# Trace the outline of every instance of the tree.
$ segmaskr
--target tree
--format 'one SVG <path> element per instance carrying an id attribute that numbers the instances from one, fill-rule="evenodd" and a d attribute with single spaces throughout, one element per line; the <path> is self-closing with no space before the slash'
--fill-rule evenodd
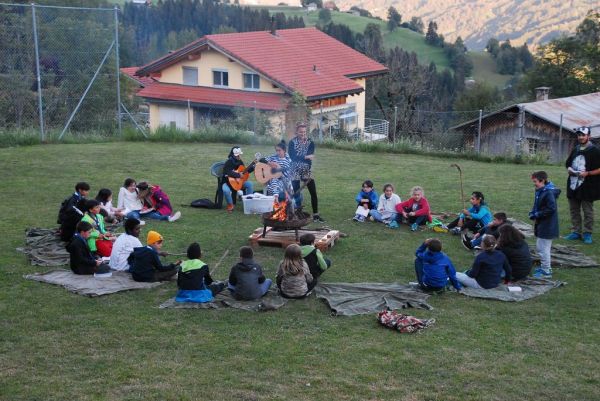
<path id="1" fill-rule="evenodd" d="M 392 6 L 390 6 L 388 10 L 388 21 L 387 25 L 389 31 L 393 31 L 399 27 L 401 23 L 401 16 L 397 10 Z"/>
<path id="2" fill-rule="evenodd" d="M 383 44 L 383 40 L 379 25 L 372 23 L 368 23 L 365 29 L 362 40 L 362 51 L 368 56 L 376 60 L 380 61 L 384 58 Z"/>
<path id="3" fill-rule="evenodd" d="M 414 31 L 419 33 L 423 33 L 424 29 L 424 23 L 423 23 L 421 18 L 419 17 L 412 17 L 409 23 L 408 28 Z"/>
<path id="4" fill-rule="evenodd" d="M 326 8 L 322 8 L 319 12 L 318 14 L 318 18 L 321 23 L 325 24 L 331 21 L 331 12 L 330 10 Z"/>
<path id="5" fill-rule="evenodd" d="M 498 40 L 494 38 L 490 38 L 487 43 L 485 49 L 488 53 L 492 55 L 493 58 L 497 58 L 496 57 L 500 49 Z"/>
<path id="6" fill-rule="evenodd" d="M 502 96 L 498 88 L 482 82 L 478 82 L 473 86 L 463 91 L 457 98 L 455 102 L 454 109 L 458 111 L 468 111 L 479 110 L 490 111 L 494 109 L 497 105 L 502 103 Z"/>
<path id="7" fill-rule="evenodd" d="M 433 46 L 443 46 L 443 42 L 440 43 L 440 38 L 437 32 L 438 27 L 436 22 L 434 21 L 430 21 L 428 25 L 428 28 L 425 37 L 426 44 L 427 43 Z"/>

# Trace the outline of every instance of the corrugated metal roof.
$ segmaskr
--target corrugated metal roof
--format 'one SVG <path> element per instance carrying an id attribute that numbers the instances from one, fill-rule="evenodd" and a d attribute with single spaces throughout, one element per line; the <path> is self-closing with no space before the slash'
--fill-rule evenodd
<path id="1" fill-rule="evenodd" d="M 563 116 L 563 127 L 571 131 L 580 126 L 592 126 L 592 138 L 600 137 L 600 92 L 583 95 L 540 101 L 519 104 L 525 111 L 559 126 L 561 115 Z"/>

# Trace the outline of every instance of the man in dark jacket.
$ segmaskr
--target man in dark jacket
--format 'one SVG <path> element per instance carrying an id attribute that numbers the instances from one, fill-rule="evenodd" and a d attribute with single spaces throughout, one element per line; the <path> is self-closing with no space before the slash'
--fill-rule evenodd
<path id="1" fill-rule="evenodd" d="M 240 248 L 240 259 L 238 263 L 232 267 L 229 277 L 228 287 L 235 299 L 242 300 L 254 300 L 259 298 L 266 294 L 272 283 L 272 279 L 266 279 L 263 273 L 260 265 L 253 260 L 253 251 L 251 247 L 245 246 Z"/>
<path id="2" fill-rule="evenodd" d="M 559 236 L 559 227 L 557 205 L 556 200 L 561 193 L 560 189 L 556 188 L 553 183 L 548 180 L 548 174 L 544 171 L 533 172 L 531 179 L 536 189 L 534 203 L 533 207 L 529 214 L 530 219 L 534 221 L 534 231 L 536 238 L 536 250 L 540 256 L 541 266 L 535 270 L 534 277 L 539 278 L 552 278 L 551 257 L 551 250 L 552 240 Z"/>
<path id="3" fill-rule="evenodd" d="M 565 165 L 569 175 L 567 183 L 567 197 L 569 202 L 570 214 L 572 226 L 572 232 L 563 238 L 569 240 L 576 240 L 583 239 L 584 244 L 591 244 L 594 219 L 593 202 L 600 199 L 600 149 L 590 142 L 591 132 L 590 127 L 581 127 L 576 129 L 577 139 L 578 143 L 569 156 Z M 583 228 L 582 225 L 582 211 L 583 213 Z"/>
<path id="4" fill-rule="evenodd" d="M 140 282 L 147 282 L 166 281 L 176 274 L 181 261 L 179 260 L 174 263 L 164 266 L 158 257 L 163 244 L 163 238 L 157 231 L 149 231 L 147 238 L 147 247 L 135 247 L 128 260 L 130 267 L 130 272 L 134 280 Z"/>
<path id="5" fill-rule="evenodd" d="M 88 196 L 90 189 L 90 185 L 85 182 L 78 182 L 75 187 L 75 192 L 68 198 L 63 201 L 59 210 L 57 219 L 57 223 L 60 224 L 60 230 L 61 240 L 66 241 L 70 241 L 75 232 L 75 227 L 84 215 L 86 198 Z"/>
<path id="6" fill-rule="evenodd" d="M 223 183 L 221 188 L 227 204 L 227 211 L 232 212 L 234 207 L 233 204 L 232 192 L 234 189 L 229 182 L 229 178 L 238 179 L 242 179 L 243 183 L 241 188 L 244 192 L 244 194 L 248 195 L 253 193 L 253 184 L 246 179 L 244 182 L 244 176 L 246 173 L 250 173 L 254 171 L 254 162 L 250 164 L 246 169 L 240 169 L 245 166 L 240 156 L 243 154 L 241 147 L 235 146 L 231 148 L 228 158 L 223 167 L 223 175 L 221 181 Z M 243 170 L 243 174 L 237 171 L 239 170 Z"/>

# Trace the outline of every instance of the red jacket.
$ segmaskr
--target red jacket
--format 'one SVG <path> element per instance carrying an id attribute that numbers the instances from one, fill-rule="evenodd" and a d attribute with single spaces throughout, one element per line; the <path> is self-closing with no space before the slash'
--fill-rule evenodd
<path id="1" fill-rule="evenodd" d="M 415 212 L 415 216 L 427 216 L 428 221 L 431 222 L 432 218 L 430 212 L 430 208 L 427 199 L 423 196 L 418 203 L 412 198 L 410 198 L 403 202 L 399 203 L 395 206 L 397 213 L 408 212 L 406 213 L 413 211 L 413 205 L 417 204 Z"/>

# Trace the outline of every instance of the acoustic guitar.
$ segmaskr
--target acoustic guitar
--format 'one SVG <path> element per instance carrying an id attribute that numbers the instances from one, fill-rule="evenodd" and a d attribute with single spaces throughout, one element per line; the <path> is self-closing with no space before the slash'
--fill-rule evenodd
<path id="1" fill-rule="evenodd" d="M 272 179 L 280 178 L 284 173 L 280 171 L 278 172 L 274 172 L 272 167 L 268 163 L 257 162 L 254 171 L 256 181 L 262 184 L 266 184 L 268 182 Z"/>
<path id="2" fill-rule="evenodd" d="M 253 161 L 247 166 L 240 166 L 234 171 L 240 174 L 240 178 L 231 177 L 227 177 L 230 185 L 236 192 L 242 189 L 244 184 L 249 178 L 250 174 L 247 170 L 248 170 L 257 163 L 257 161 L 263 156 L 259 153 L 256 153 Z"/>

